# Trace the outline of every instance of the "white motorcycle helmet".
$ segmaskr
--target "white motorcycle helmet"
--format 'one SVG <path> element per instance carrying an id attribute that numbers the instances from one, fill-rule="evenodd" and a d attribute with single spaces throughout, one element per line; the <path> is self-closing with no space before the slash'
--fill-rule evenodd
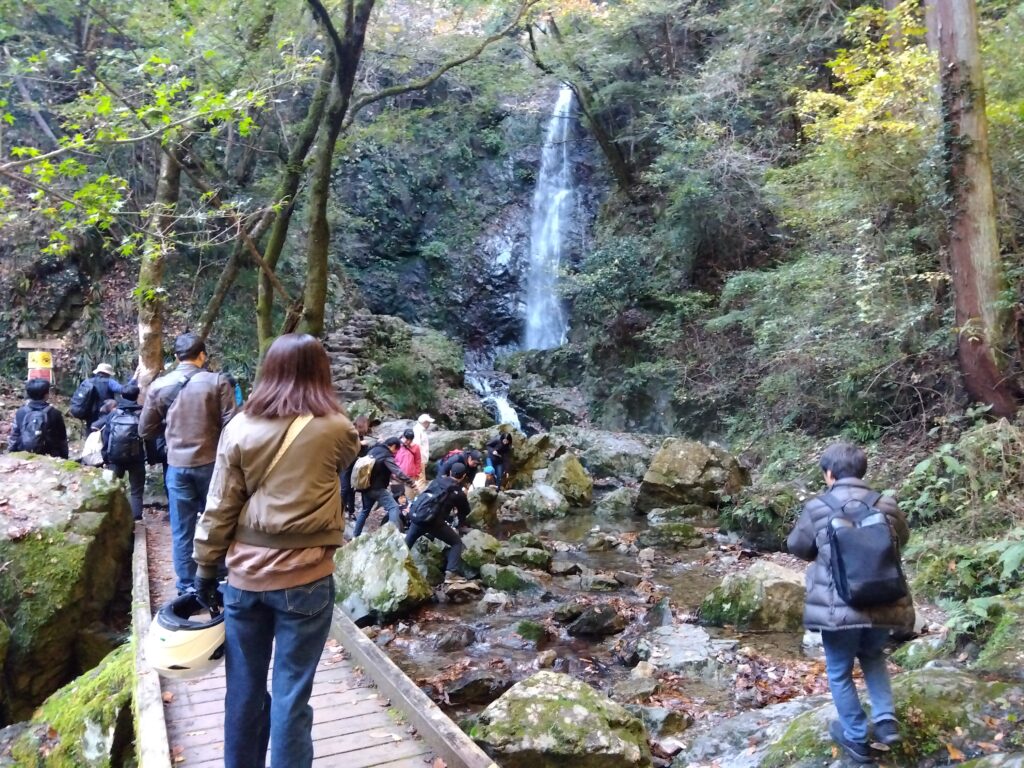
<path id="1" fill-rule="evenodd" d="M 225 630 L 223 613 L 211 614 L 194 593 L 186 593 L 164 604 L 154 617 L 145 641 L 145 657 L 150 667 L 164 677 L 178 679 L 199 677 L 209 672 L 222 660 L 224 653 Z"/>

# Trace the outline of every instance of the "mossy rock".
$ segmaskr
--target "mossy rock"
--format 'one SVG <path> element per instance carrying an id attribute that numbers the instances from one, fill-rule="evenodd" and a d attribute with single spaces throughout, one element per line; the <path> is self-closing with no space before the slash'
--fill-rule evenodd
<path id="1" fill-rule="evenodd" d="M 392 525 L 385 525 L 374 532 L 360 536 L 338 550 L 335 555 L 335 581 L 337 588 L 337 600 L 351 615 L 368 611 L 383 618 L 401 615 L 432 598 L 432 588 L 416 566 L 401 534 Z"/>
<path id="2" fill-rule="evenodd" d="M 692 524 L 680 522 L 674 522 L 657 525 L 653 525 L 640 532 L 637 538 L 637 545 L 641 547 L 666 547 L 675 549 L 698 548 L 706 544 L 703 536 Z"/>
<path id="3" fill-rule="evenodd" d="M 728 574 L 719 586 L 706 596 L 700 605 L 699 614 L 703 623 L 714 626 L 733 625 L 742 630 L 798 631 L 802 625 L 805 590 L 802 574 L 767 561 L 759 561 L 743 572 Z"/>
<path id="4" fill-rule="evenodd" d="M 132 544 L 131 512 L 121 484 L 104 480 L 100 471 L 84 468 L 73 462 L 25 454 L 10 454 L 0 457 L 0 472 L 4 477 L 4 495 L 8 502 L 0 511 L 4 534 L 0 534 L 0 562 L 6 565 L 0 584 L 0 613 L 9 630 L 4 661 L 5 696 L 0 717 L 12 721 L 26 719 L 42 700 L 83 670 L 79 649 L 81 635 L 103 621 L 109 614 L 118 586 L 129 573 Z"/>
<path id="5" fill-rule="evenodd" d="M 713 507 L 719 506 L 724 496 L 733 496 L 750 482 L 749 474 L 728 452 L 716 445 L 668 437 L 653 458 L 640 486 L 636 507 L 639 512 L 647 512 L 653 509 L 692 504 Z"/>
<path id="6" fill-rule="evenodd" d="M 514 534 L 508 538 L 507 543 L 512 546 L 522 547 L 545 550 L 547 549 L 539 536 L 529 531 L 525 531 Z"/>
<path id="7" fill-rule="evenodd" d="M 515 546 L 510 546 L 506 544 L 499 549 L 494 560 L 501 565 L 512 565 L 535 570 L 547 571 L 550 567 L 553 555 L 543 549 Z"/>
<path id="8" fill-rule="evenodd" d="M 1024 680 L 1024 591 L 1016 590 L 1004 595 L 995 608 L 990 609 L 990 615 L 994 620 L 994 625 L 986 640 L 973 666 L 976 670 L 1006 678 Z"/>
<path id="9" fill-rule="evenodd" d="M 576 456 L 570 453 L 566 453 L 553 460 L 548 468 L 546 482 L 562 495 L 572 507 L 586 507 L 591 504 L 593 492 L 593 481 Z"/>
<path id="10" fill-rule="evenodd" d="M 27 724 L 6 747 L 17 766 L 24 768 L 105 768 L 123 765 L 131 749 L 133 723 L 131 708 L 134 683 L 134 646 L 130 643 L 122 646 L 109 655 L 97 666 L 47 698 Z M 4 745 L 0 742 L 0 751 L 4 751 Z"/>
<path id="11" fill-rule="evenodd" d="M 620 487 L 601 497 L 597 502 L 595 508 L 595 514 L 605 517 L 623 517 L 631 515 L 636 502 L 638 491 L 634 488 Z"/>
<path id="12" fill-rule="evenodd" d="M 492 564 L 484 564 L 480 570 L 480 579 L 487 587 L 506 592 L 514 592 L 541 589 L 541 583 L 527 572 L 515 566 L 503 566 Z"/>
<path id="13" fill-rule="evenodd" d="M 569 514 L 570 506 L 564 496 L 551 486 L 539 483 L 522 495 L 516 502 L 516 510 L 524 516 L 539 519 L 547 519 L 564 517 Z"/>
<path id="14" fill-rule="evenodd" d="M 563 768 L 570 765 L 576 768 L 648 768 L 652 762 L 643 723 L 623 707 L 582 682 L 564 674 L 542 671 L 512 687 L 483 711 L 470 729 L 470 735 L 502 768 Z"/>
<path id="15" fill-rule="evenodd" d="M 468 525 L 490 532 L 498 531 L 498 511 L 501 502 L 499 492 L 493 487 L 478 488 L 474 487 L 469 490 L 467 496 L 470 506 L 470 513 L 467 518 Z"/>
<path id="16" fill-rule="evenodd" d="M 1000 743 L 1009 735 L 1010 748 L 1024 746 L 1014 742 L 1024 739 L 1019 724 L 1024 717 L 1024 688 L 1005 682 L 989 682 L 963 671 L 938 668 L 929 668 L 897 675 L 892 681 L 897 716 L 902 725 L 903 742 L 895 746 L 890 754 L 895 765 L 920 765 L 936 759 L 943 765 L 954 747 L 968 757 L 983 757 L 979 742 Z M 805 713 L 796 719 L 778 742 L 769 749 L 762 764 L 766 768 L 800 767 L 818 765 L 832 756 L 832 743 L 827 735 L 828 722 L 835 717 L 834 707 L 827 705 Z"/>
<path id="17" fill-rule="evenodd" d="M 942 635 L 925 635 L 904 643 L 891 654 L 891 660 L 905 670 L 915 670 L 924 667 L 927 663 L 951 654 L 954 650 Z"/>
<path id="18" fill-rule="evenodd" d="M 469 566 L 479 570 L 483 565 L 494 562 L 496 554 L 501 546 L 500 542 L 493 536 L 481 530 L 473 529 L 462 536 L 464 547 L 462 557 L 464 562 Z"/>

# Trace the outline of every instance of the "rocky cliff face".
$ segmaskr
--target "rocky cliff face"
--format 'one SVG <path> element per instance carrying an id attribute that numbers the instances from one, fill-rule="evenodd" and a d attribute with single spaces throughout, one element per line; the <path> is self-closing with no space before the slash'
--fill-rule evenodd
<path id="1" fill-rule="evenodd" d="M 18 453 L 0 456 L 0 562 L 6 566 L 0 585 L 0 660 L 3 684 L 0 690 L 0 723 L 24 719 L 46 697 L 75 676 L 95 665 L 108 650 L 95 640 L 109 633 L 108 620 L 120 581 L 128 573 L 131 554 L 132 523 L 130 509 L 120 484 L 104 481 L 99 470 L 83 469 L 75 463 Z"/>

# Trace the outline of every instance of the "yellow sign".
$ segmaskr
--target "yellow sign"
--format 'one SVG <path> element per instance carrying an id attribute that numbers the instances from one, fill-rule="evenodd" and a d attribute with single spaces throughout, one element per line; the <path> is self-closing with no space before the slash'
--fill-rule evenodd
<path id="1" fill-rule="evenodd" d="M 28 357 L 28 368 L 32 369 L 43 368 L 51 369 L 53 367 L 52 354 L 47 351 L 37 350 L 29 352 Z"/>

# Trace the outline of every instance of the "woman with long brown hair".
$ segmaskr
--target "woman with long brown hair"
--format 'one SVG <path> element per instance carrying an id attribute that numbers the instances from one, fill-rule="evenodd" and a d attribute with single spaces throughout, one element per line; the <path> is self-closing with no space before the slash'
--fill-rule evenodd
<path id="1" fill-rule="evenodd" d="M 199 599 L 209 606 L 222 603 L 215 575 L 226 564 L 227 582 L 223 589 L 226 634 L 225 763 L 226 768 L 262 768 L 271 743 L 271 766 L 305 768 L 312 764 L 312 708 L 308 705 L 315 669 L 329 633 L 334 601 L 333 554 L 343 543 L 344 521 L 341 512 L 338 473 L 350 464 L 359 449 L 357 432 L 335 397 L 328 358 L 319 341 L 310 335 L 290 334 L 279 337 L 267 351 L 258 383 L 246 405 L 222 432 L 205 511 L 197 524 L 193 554 L 198 564 L 196 586 Z M 266 689 L 272 648 L 275 654 L 271 694 Z"/>

